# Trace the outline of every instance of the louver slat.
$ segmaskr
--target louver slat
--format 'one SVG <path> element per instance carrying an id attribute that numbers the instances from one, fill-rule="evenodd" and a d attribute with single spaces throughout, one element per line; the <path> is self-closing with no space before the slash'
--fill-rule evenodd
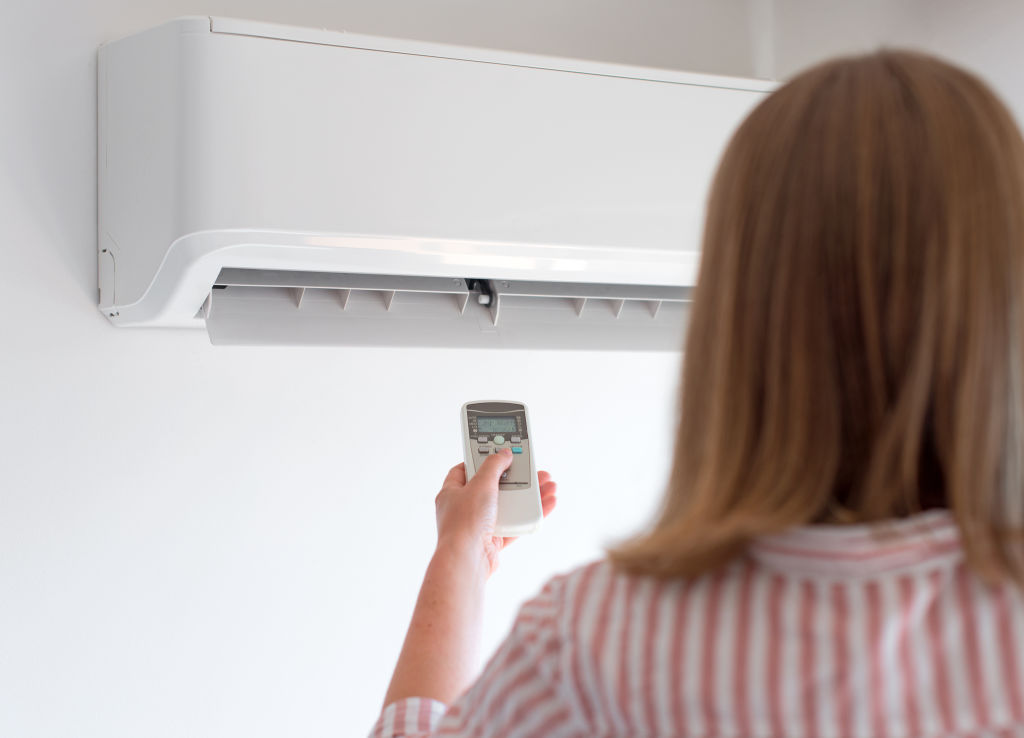
<path id="1" fill-rule="evenodd" d="M 223 269 L 204 313 L 213 343 L 257 344 L 272 343 L 362 345 L 390 345 L 526 347 L 541 345 L 549 348 L 678 350 L 690 289 L 681 287 L 492 280 L 261 270 Z"/>

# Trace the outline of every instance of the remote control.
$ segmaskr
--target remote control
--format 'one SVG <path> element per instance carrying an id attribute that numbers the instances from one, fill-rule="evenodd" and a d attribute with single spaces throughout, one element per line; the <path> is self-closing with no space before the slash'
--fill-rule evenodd
<path id="1" fill-rule="evenodd" d="M 537 531 L 543 517 L 540 493 L 533 451 L 527 408 L 520 402 L 490 400 L 468 402 L 461 407 L 461 420 L 467 481 L 471 479 L 488 456 L 507 448 L 513 452 L 513 463 L 502 475 L 499 485 L 498 511 L 495 536 L 517 536 Z"/>

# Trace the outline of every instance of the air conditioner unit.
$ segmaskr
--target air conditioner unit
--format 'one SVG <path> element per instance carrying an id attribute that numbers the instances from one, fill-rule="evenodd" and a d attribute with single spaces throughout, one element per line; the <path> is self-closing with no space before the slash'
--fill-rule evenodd
<path id="1" fill-rule="evenodd" d="M 181 19 L 103 46 L 99 53 L 99 299 L 101 311 L 117 326 L 206 326 L 213 343 L 266 343 L 656 349 L 678 349 L 688 296 L 695 282 L 705 196 L 719 155 L 738 122 L 773 87 L 772 83 L 294 28 L 248 21 L 204 17 Z"/>

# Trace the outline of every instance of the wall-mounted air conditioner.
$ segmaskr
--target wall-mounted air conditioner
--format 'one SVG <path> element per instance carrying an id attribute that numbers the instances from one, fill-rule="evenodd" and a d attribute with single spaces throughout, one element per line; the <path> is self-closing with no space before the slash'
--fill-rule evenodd
<path id="1" fill-rule="evenodd" d="M 517 54 L 205 17 L 182 19 L 104 46 L 99 52 L 99 309 L 118 326 L 206 326 L 214 343 L 259 343 L 646 348 L 678 348 L 688 295 L 696 279 L 703 205 L 717 159 L 737 123 L 774 85 L 764 82 Z"/>

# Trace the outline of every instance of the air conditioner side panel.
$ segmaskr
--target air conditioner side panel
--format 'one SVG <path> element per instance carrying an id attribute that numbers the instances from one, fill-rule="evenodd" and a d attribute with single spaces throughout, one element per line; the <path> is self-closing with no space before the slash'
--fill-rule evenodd
<path id="1" fill-rule="evenodd" d="M 209 18 L 182 19 L 102 46 L 98 52 L 98 241 L 100 256 L 101 310 L 138 301 L 155 276 L 170 244 L 188 228 L 181 220 L 184 157 L 181 139 L 182 123 L 192 115 L 184 95 L 189 67 L 183 51 L 188 37 L 209 37 Z"/>

